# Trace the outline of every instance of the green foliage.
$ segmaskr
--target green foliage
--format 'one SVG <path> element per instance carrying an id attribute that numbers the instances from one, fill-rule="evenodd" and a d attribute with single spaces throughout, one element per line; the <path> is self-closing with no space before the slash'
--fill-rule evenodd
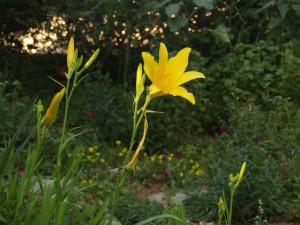
<path id="1" fill-rule="evenodd" d="M 208 189 L 209 193 L 197 199 L 201 199 L 198 203 L 200 208 L 213 212 L 213 205 L 209 206 L 201 203 L 205 201 L 212 202 L 216 202 L 222 188 L 227 186 L 228 182 L 228 174 L 232 171 L 237 171 L 240 163 L 247 160 L 247 167 L 244 180 L 241 184 L 235 196 L 234 211 L 235 218 L 248 220 L 254 217 L 256 213 L 257 203 L 258 199 L 262 199 L 264 203 L 265 214 L 268 216 L 274 214 L 287 219 L 294 219 L 298 218 L 300 208 L 295 205 L 298 200 L 297 187 L 299 191 L 299 183 L 290 183 L 300 171 L 294 167 L 299 159 L 299 154 L 297 140 L 299 133 L 298 122 L 299 124 L 299 113 L 296 106 L 291 104 L 283 104 L 269 112 L 265 112 L 251 105 L 241 108 L 236 108 L 233 113 L 230 121 L 228 131 L 223 133 L 214 140 L 208 150 L 202 152 L 203 156 L 204 164 L 209 166 L 207 172 L 209 184 Z M 295 207 L 292 216 L 289 212 L 290 207 Z M 288 165 L 292 166 L 293 170 Z"/>
<path id="2" fill-rule="evenodd" d="M 117 209 L 115 214 L 116 214 L 117 219 L 118 217 L 120 221 L 123 225 L 131 225 L 136 223 L 140 221 L 155 215 L 161 214 L 163 211 L 163 206 L 159 203 L 151 203 L 146 199 L 140 199 L 132 198 L 132 195 L 128 195 L 130 196 L 126 198 L 121 198 Z M 148 224 L 155 224 L 155 220 L 154 222 Z"/>

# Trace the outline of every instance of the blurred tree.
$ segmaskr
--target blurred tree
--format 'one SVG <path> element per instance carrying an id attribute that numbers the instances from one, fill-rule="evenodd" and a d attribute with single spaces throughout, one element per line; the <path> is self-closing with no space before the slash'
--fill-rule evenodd
<path id="1" fill-rule="evenodd" d="M 87 54 L 96 45 L 101 48 L 101 57 L 104 72 L 109 72 L 114 81 L 130 86 L 134 77 L 127 74 L 134 74 L 136 67 L 141 60 L 140 52 L 144 50 L 151 51 L 157 48 L 159 42 L 166 42 L 169 49 L 179 49 L 185 46 L 189 46 L 199 51 L 205 56 L 216 60 L 230 50 L 236 43 L 254 43 L 260 40 L 271 40 L 280 45 L 291 40 L 298 41 L 298 35 L 300 28 L 300 3 L 296 0 L 165 0 L 121 0 L 117 1 L 105 0 L 87 0 L 83 1 L 69 0 L 65 1 L 51 0 L 0 0 L 0 25 L 1 29 L 0 44 L 5 47 L 5 51 L 23 51 L 31 53 L 58 52 L 65 48 L 66 43 L 70 36 L 74 36 L 81 50 Z M 23 40 L 27 36 L 27 43 Z M 293 52 L 300 52 L 298 48 Z"/>

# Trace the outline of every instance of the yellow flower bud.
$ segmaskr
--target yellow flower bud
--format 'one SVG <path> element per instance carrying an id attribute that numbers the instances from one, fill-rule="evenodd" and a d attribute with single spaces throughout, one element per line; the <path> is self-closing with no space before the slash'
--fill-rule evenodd
<path id="1" fill-rule="evenodd" d="M 221 196 L 219 199 L 218 207 L 219 205 L 219 212 L 223 213 L 224 211 L 225 213 L 225 205 L 223 200 Z"/>
<path id="2" fill-rule="evenodd" d="M 63 97 L 65 92 L 65 88 L 64 88 L 54 96 L 46 113 L 43 120 L 44 124 L 44 125 L 49 126 L 51 124 L 52 124 L 56 117 L 61 100 Z"/>
<path id="3" fill-rule="evenodd" d="M 246 167 L 246 162 L 244 162 L 241 167 L 240 172 L 238 178 L 238 182 L 242 182 L 241 181 L 243 177 L 244 172 Z"/>
<path id="4" fill-rule="evenodd" d="M 67 60 L 67 67 L 69 68 L 71 67 L 74 55 L 74 41 L 73 37 L 71 37 L 68 45 Z"/>
<path id="5" fill-rule="evenodd" d="M 146 76 L 142 74 L 142 64 L 139 64 L 136 75 L 136 91 L 138 95 L 141 95 L 142 94 L 144 90 L 144 86 L 145 78 Z"/>
<path id="6" fill-rule="evenodd" d="M 88 68 L 93 62 L 97 57 L 100 51 L 100 49 L 97 49 L 90 58 L 85 64 L 82 69 L 82 71 Z"/>

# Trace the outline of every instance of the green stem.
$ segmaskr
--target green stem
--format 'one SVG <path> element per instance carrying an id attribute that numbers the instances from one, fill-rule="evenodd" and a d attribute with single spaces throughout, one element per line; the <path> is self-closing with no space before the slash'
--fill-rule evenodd
<path id="1" fill-rule="evenodd" d="M 62 155 L 62 151 L 63 153 L 65 135 L 66 130 L 67 120 L 69 108 L 69 104 L 71 96 L 73 92 L 73 88 L 70 93 L 69 95 L 70 79 L 68 78 L 67 83 L 65 94 L 65 98 L 66 100 L 65 104 L 65 108 L 63 124 L 62 132 L 60 140 L 60 144 L 59 146 L 57 158 L 57 173 L 59 179 L 60 177 L 61 167 Z M 68 75 L 67 77 L 71 77 L 68 73 Z M 67 72 L 69 73 L 71 72 Z"/>
<path id="2" fill-rule="evenodd" d="M 226 225 L 231 225 L 232 217 L 232 215 L 233 201 L 235 189 L 233 188 L 231 189 L 230 198 L 230 202 L 229 211 L 228 224 Z"/>
<path id="3" fill-rule="evenodd" d="M 112 207 L 109 220 L 109 225 L 111 225 L 116 208 L 119 197 L 120 192 L 125 180 L 128 175 L 130 170 L 125 166 L 129 163 L 130 158 L 132 154 L 132 151 L 136 136 L 136 133 L 142 119 L 145 115 L 146 109 L 151 100 L 150 95 L 149 97 L 147 96 L 145 103 L 141 111 L 140 110 L 140 115 L 138 119 L 137 117 L 139 113 L 138 110 L 138 104 L 139 98 L 135 98 L 134 106 L 133 121 L 133 129 L 130 143 L 129 148 L 124 161 L 123 164 L 118 180 L 113 193 Z"/>

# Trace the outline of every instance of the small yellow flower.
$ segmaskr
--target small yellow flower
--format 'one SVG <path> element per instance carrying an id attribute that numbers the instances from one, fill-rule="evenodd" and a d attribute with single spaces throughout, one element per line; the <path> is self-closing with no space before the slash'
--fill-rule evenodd
<path id="1" fill-rule="evenodd" d="M 96 156 L 100 156 L 102 154 L 100 152 L 96 152 L 95 154 Z"/>
<path id="2" fill-rule="evenodd" d="M 145 152 L 143 153 L 144 157 L 147 157 L 147 153 Z"/>
<path id="3" fill-rule="evenodd" d="M 121 157 L 124 155 L 123 152 L 119 152 L 118 154 L 120 158 Z"/>
<path id="4" fill-rule="evenodd" d="M 194 160 L 190 159 L 189 162 L 191 164 L 195 163 L 194 162 Z"/>
<path id="5" fill-rule="evenodd" d="M 81 181 L 81 184 L 87 184 L 88 181 L 85 179 Z"/>
<path id="6" fill-rule="evenodd" d="M 182 177 L 184 177 L 184 173 L 182 172 L 180 172 L 179 176 Z"/>
<path id="7" fill-rule="evenodd" d="M 150 158 L 152 162 L 154 162 L 156 157 L 155 156 L 154 154 L 153 156 L 150 157 L 152 158 Z"/>
<path id="8" fill-rule="evenodd" d="M 106 162 L 104 158 L 101 158 L 100 161 L 103 165 L 105 162 Z"/>
<path id="9" fill-rule="evenodd" d="M 146 74 L 152 83 L 149 89 L 149 94 L 152 99 L 161 96 L 165 95 L 170 94 L 174 96 L 179 96 L 189 101 L 193 104 L 195 104 L 195 99 L 193 94 L 188 92 L 185 88 L 179 86 L 191 80 L 198 78 L 206 78 L 202 73 L 194 71 L 184 72 L 188 64 L 188 59 L 191 49 L 192 48 L 185 48 L 178 52 L 176 56 L 168 60 L 168 52 L 166 46 L 161 42 L 159 53 L 159 63 L 157 63 L 152 55 L 146 52 L 143 52 L 142 55 L 144 62 L 144 69 Z"/>
<path id="10" fill-rule="evenodd" d="M 53 123 L 55 119 L 58 112 L 59 106 L 61 101 L 63 97 L 65 92 L 65 88 L 63 88 L 60 92 L 56 93 L 56 94 L 53 98 L 47 111 L 43 119 L 44 125 L 47 126 L 48 126 Z"/>
<path id="11" fill-rule="evenodd" d="M 124 153 L 126 153 L 127 152 L 127 148 L 123 148 L 122 151 Z"/>
<path id="12" fill-rule="evenodd" d="M 117 144 L 115 145 L 120 145 L 121 143 L 120 139 L 119 141 L 118 139 L 115 143 Z"/>
<path id="13" fill-rule="evenodd" d="M 89 146 L 88 151 L 92 153 L 93 151 L 94 153 L 95 148 L 94 147 L 90 147 Z"/>
<path id="14" fill-rule="evenodd" d="M 90 156 L 89 154 L 87 157 L 88 160 L 91 160 L 92 158 L 91 154 Z"/>
<path id="15" fill-rule="evenodd" d="M 169 156 L 168 159 L 168 161 L 172 161 L 173 157 Z"/>
<path id="16" fill-rule="evenodd" d="M 89 184 L 91 184 L 95 181 L 92 180 L 88 180 Z"/>
<path id="17" fill-rule="evenodd" d="M 202 170 L 197 170 L 195 173 L 196 176 L 200 176 L 203 172 Z"/>

